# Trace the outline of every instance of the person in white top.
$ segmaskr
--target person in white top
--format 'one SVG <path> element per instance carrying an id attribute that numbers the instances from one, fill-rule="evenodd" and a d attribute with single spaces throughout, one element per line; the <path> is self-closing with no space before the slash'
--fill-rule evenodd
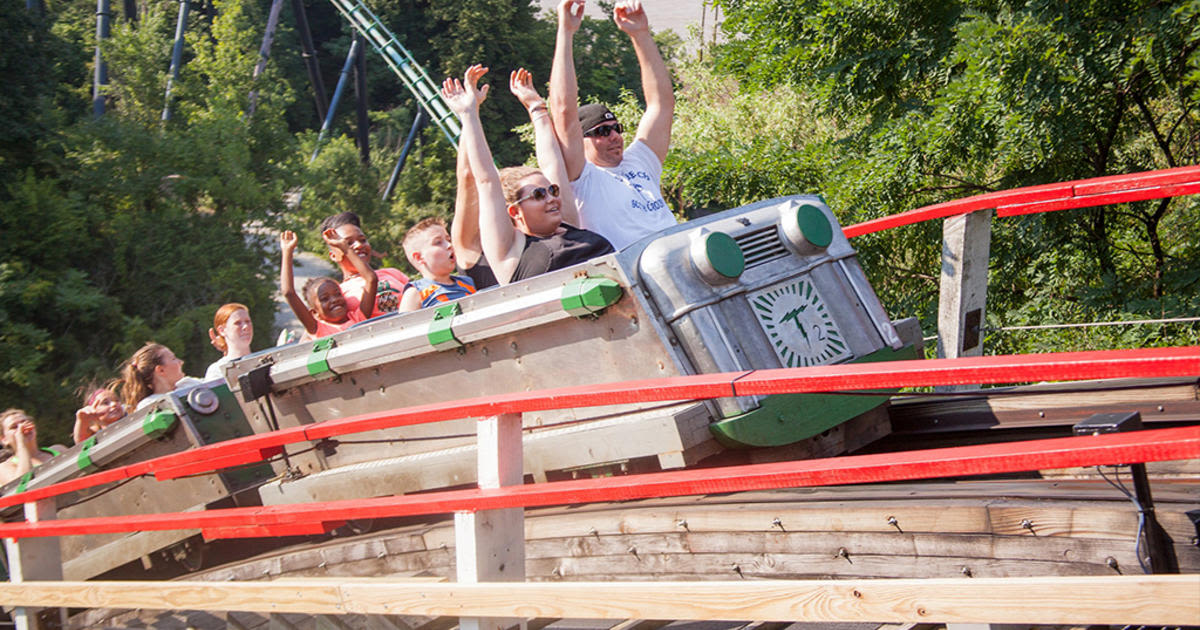
<path id="1" fill-rule="evenodd" d="M 208 366 L 205 375 L 206 381 L 224 377 L 224 366 L 236 359 L 251 353 L 251 345 L 253 338 L 253 326 L 247 307 L 239 303 L 227 303 L 220 307 L 215 314 L 213 326 L 208 332 L 211 344 L 223 354 L 222 358 Z"/>
<path id="2" fill-rule="evenodd" d="M 183 371 L 183 362 L 168 347 L 149 341 L 126 362 L 121 371 L 121 390 L 122 402 L 130 409 L 140 409 L 164 397 L 176 388 L 192 386 L 201 383 L 197 379 L 185 375 Z"/>
<path id="3" fill-rule="evenodd" d="M 558 25 L 550 84 L 550 107 L 556 135 L 559 141 L 581 219 L 581 227 L 599 233 L 620 250 L 640 238 L 676 224 L 676 220 L 662 195 L 661 188 L 662 163 L 668 153 L 675 100 L 668 70 L 654 41 L 640 0 L 627 0 L 616 4 L 613 16 L 618 28 L 629 36 L 638 59 L 646 108 L 637 128 L 634 142 L 627 149 L 624 144 L 626 130 L 611 112 L 601 104 L 578 105 L 578 89 L 572 49 L 574 35 L 581 25 L 585 0 L 562 0 L 558 7 Z"/>

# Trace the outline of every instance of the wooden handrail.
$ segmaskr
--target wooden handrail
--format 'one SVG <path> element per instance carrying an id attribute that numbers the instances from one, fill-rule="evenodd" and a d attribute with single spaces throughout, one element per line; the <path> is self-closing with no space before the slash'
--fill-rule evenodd
<path id="1" fill-rule="evenodd" d="M 313 533 L 314 525 L 335 525 L 350 520 L 587 503 L 788 488 L 853 484 L 1018 472 L 1041 469 L 1167 461 L 1192 458 L 1200 454 L 1200 425 L 1178 428 L 841 457 L 706 469 L 693 469 L 606 478 L 572 480 L 487 489 L 470 489 L 376 498 L 127 516 L 82 518 L 0 524 L 0 537 L 21 538 L 200 528 L 208 539 Z"/>
<path id="2" fill-rule="evenodd" d="M 1159 575 L 932 579 L 789 580 L 686 582 L 541 582 L 476 584 L 422 583 L 384 578 L 369 580 L 316 579 L 234 583 L 189 581 L 141 582 L 50 582 L 0 583 L 0 599 L 14 605 L 58 607 L 99 607 L 123 609 L 237 611 L 271 613 L 630 619 L 911 623 L 1009 623 L 1013 624 L 1178 626 L 1200 624 L 1200 575 Z"/>
<path id="3" fill-rule="evenodd" d="M 1008 216 L 1111 204 L 1200 193 L 1200 166 L 1188 166 L 1171 169 L 1102 177 L 993 192 L 936 204 L 847 226 L 843 231 L 848 238 L 936 219 L 965 214 L 981 210 L 996 209 L 999 216 Z"/>
<path id="4" fill-rule="evenodd" d="M 733 396 L 864 390 L 969 383 L 1006 383 L 1036 381 L 1064 381 L 1130 377 L 1200 376 L 1200 346 L 1185 347 L 1016 355 L 835 365 L 661 378 L 503 394 L 371 413 L 239 438 L 149 460 L 0 498 L 0 507 L 39 500 L 132 477 L 151 474 L 162 480 L 217 470 L 224 466 L 260 461 L 278 452 L 285 445 L 361 432 L 469 417 L 486 417 L 508 413 L 641 402 L 708 399 Z"/>

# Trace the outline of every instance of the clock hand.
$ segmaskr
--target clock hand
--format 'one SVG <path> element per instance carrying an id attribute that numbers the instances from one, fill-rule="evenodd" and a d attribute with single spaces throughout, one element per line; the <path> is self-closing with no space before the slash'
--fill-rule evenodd
<path id="1" fill-rule="evenodd" d="M 798 316 L 806 308 L 802 306 L 787 312 L 782 319 L 781 317 L 781 323 L 789 320 L 793 321 L 806 342 L 811 343 L 808 332 L 799 320 Z"/>

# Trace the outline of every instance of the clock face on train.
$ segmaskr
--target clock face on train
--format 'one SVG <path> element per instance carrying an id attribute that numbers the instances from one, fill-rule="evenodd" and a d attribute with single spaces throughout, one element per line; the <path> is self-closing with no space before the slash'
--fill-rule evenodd
<path id="1" fill-rule="evenodd" d="M 800 367 L 828 364 L 851 356 L 851 352 L 823 299 L 807 276 L 771 286 L 750 295 L 750 306 L 784 367 Z"/>

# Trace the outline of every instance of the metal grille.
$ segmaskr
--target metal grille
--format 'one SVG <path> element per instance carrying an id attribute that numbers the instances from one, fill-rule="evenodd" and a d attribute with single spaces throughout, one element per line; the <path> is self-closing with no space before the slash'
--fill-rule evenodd
<path id="1" fill-rule="evenodd" d="M 735 239 L 744 254 L 746 269 L 787 255 L 788 251 L 780 238 L 777 226 L 771 225 L 737 235 Z"/>

